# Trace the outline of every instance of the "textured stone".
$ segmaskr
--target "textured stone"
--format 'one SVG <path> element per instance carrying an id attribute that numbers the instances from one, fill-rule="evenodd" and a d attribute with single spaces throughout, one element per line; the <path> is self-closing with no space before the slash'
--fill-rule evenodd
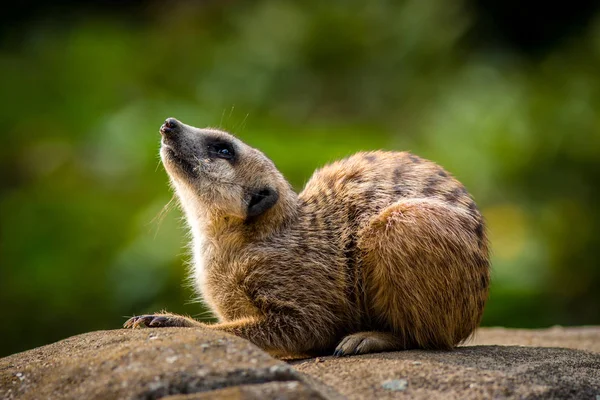
<path id="1" fill-rule="evenodd" d="M 0 399 L 22 398 L 27 399 L 134 399 L 138 398 L 153 399 L 171 395 L 208 391 L 235 386 L 271 382 L 294 382 L 292 386 L 280 386 L 281 391 L 290 398 L 309 398 L 308 393 L 312 393 L 301 380 L 300 376 L 286 363 L 276 360 L 245 340 L 209 330 L 182 328 L 163 329 L 121 330 L 88 333 L 70 338 L 53 344 L 10 356 L 0 360 Z M 259 393 L 260 388 L 251 386 L 252 390 L 240 389 L 240 396 L 231 398 L 255 398 L 242 393 Z M 278 391 L 271 386 L 267 386 L 264 398 Z M 292 397 L 293 387 L 299 395 Z"/>
<path id="2" fill-rule="evenodd" d="M 557 347 L 577 349 L 597 352 L 600 353 L 600 327 L 593 326 L 585 327 L 564 327 L 556 326 L 548 329 L 520 329 L 494 328 L 480 328 L 466 344 L 467 346 L 480 345 L 512 345 L 546 347 Z"/>
<path id="3" fill-rule="evenodd" d="M 142 399 L 193 400 L 218 398 L 227 399 L 380 399 L 403 398 L 430 399 L 527 398 L 595 398 L 600 395 L 600 327 L 581 328 L 554 328 L 543 330 L 516 330 L 500 328 L 481 328 L 467 345 L 448 352 L 415 350 L 338 358 L 322 357 L 285 363 L 275 359 L 245 340 L 221 333 L 199 328 L 172 328 L 94 332 L 77 336 L 46 346 L 0 359 L 0 399 Z"/>
<path id="4" fill-rule="evenodd" d="M 162 400 L 205 400 L 219 398 L 217 399 L 236 400 L 259 400 L 266 399 L 289 400 L 322 399 L 321 395 L 314 390 L 307 386 L 295 381 L 288 382 L 272 382 L 260 384 L 244 385 L 224 388 L 211 391 L 184 395 L 177 395 L 165 397 Z"/>
<path id="5" fill-rule="evenodd" d="M 326 357 L 322 363 L 315 363 L 311 360 L 294 362 L 294 368 L 326 383 L 349 399 L 391 399 L 395 398 L 438 399 L 526 398 L 552 398 L 595 399 L 600 393 L 600 354 L 573 349 L 506 346 L 464 346 L 448 352 L 414 350 L 401 352 L 373 354 L 341 358 Z M 388 390 L 393 387 L 405 387 L 389 383 L 407 381 L 406 387 L 402 391 Z"/>

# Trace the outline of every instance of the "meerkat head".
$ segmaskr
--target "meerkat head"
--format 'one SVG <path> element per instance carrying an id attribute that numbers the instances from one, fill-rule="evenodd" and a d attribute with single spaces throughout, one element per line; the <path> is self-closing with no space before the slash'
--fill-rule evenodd
<path id="1" fill-rule="evenodd" d="M 242 224 L 250 224 L 260 219 L 281 220 L 293 209 L 296 196 L 289 184 L 271 161 L 261 152 L 247 145 L 229 133 L 213 129 L 201 129 L 184 124 L 173 118 L 168 118 L 159 130 L 162 136 L 160 155 L 166 170 L 189 218 L 209 218 L 213 223 L 222 220 Z"/>

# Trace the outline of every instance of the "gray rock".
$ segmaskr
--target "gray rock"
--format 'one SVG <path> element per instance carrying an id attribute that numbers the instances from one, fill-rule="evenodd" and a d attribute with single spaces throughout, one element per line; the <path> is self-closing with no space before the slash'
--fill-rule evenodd
<path id="1" fill-rule="evenodd" d="M 321 396 L 308 386 L 295 381 L 288 382 L 270 382 L 261 384 L 243 385 L 214 390 L 213 391 L 184 395 L 178 395 L 165 397 L 164 400 L 198 400 L 221 399 L 236 400 L 234 399 L 255 400 L 272 399 L 287 400 L 321 399 Z"/>
<path id="2" fill-rule="evenodd" d="M 600 354 L 571 349 L 509 346 L 474 346 L 460 347 L 450 352 L 413 350 L 401 352 L 373 354 L 341 358 L 326 358 L 323 363 L 302 361 L 293 363 L 296 369 L 323 381 L 350 399 L 389 399 L 402 397 L 418 399 L 471 399 L 494 398 L 594 399 L 600 390 Z M 404 377 L 407 386 L 400 384 L 398 377 Z"/>
<path id="3" fill-rule="evenodd" d="M 600 394 L 600 354 L 593 352 L 600 350 L 600 328 L 554 328 L 546 330 L 511 330 L 500 328 L 480 329 L 470 344 L 503 343 L 511 346 L 486 345 L 461 347 L 449 352 L 416 350 L 338 358 L 322 357 L 285 363 L 275 359 L 247 341 L 226 334 L 198 328 L 174 328 L 94 332 L 73 337 L 56 343 L 0 359 L 0 399 L 153 399 L 184 400 L 217 398 L 238 399 L 380 399 L 403 398 L 430 399 L 529 398 L 571 398 L 596 399 Z M 575 347 L 592 351 L 537 346 Z"/>
<path id="4" fill-rule="evenodd" d="M 287 364 L 275 359 L 248 342 L 239 338 L 208 330 L 184 328 L 123 330 L 96 332 L 76 336 L 53 344 L 10 356 L 0 360 L 0 399 L 7 399 L 155 399 L 177 394 L 186 394 L 219 390 L 226 388 L 237 387 L 234 392 L 240 394 L 236 398 L 283 398 L 296 399 L 321 398 L 319 394 L 303 382 L 301 376 Z"/>
<path id="5" fill-rule="evenodd" d="M 477 330 L 473 336 L 466 344 L 470 346 L 475 345 L 513 345 L 543 347 L 560 347 L 600 352 L 600 327 L 596 326 L 580 327 L 569 327 L 553 326 L 555 327 L 544 329 L 510 329 L 497 327 L 493 328 L 481 328 Z"/>

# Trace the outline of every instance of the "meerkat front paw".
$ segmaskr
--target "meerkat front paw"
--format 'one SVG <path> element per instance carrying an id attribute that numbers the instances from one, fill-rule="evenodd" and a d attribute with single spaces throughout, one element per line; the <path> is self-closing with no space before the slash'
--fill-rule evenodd
<path id="1" fill-rule="evenodd" d="M 361 332 L 345 336 L 335 349 L 334 356 L 342 356 L 363 354 L 396 350 L 400 350 L 402 347 L 399 338 L 390 333 L 380 332 Z"/>
<path id="2" fill-rule="evenodd" d="M 133 329 L 147 327 L 153 328 L 168 327 L 188 327 L 201 326 L 201 323 L 191 318 L 179 315 L 167 313 L 160 313 L 158 314 L 152 314 L 137 316 L 135 316 L 126 321 L 123 326 L 124 328 Z"/>

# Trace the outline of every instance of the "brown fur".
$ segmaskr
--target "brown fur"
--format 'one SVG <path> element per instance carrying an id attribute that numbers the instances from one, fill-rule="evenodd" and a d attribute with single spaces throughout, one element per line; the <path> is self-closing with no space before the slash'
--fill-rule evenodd
<path id="1" fill-rule="evenodd" d="M 238 335 L 269 351 L 294 354 L 322 354 L 336 349 L 336 354 L 341 355 L 414 348 L 449 349 L 466 339 L 479 324 L 488 294 L 489 278 L 488 245 L 483 218 L 463 185 L 436 164 L 405 152 L 372 152 L 360 153 L 317 170 L 300 195 L 296 194 L 275 167 L 263 154 L 224 132 L 194 128 L 172 120 L 181 126 L 182 132 L 171 145 L 194 150 L 196 174 L 191 174 L 171 159 L 163 144 L 161 156 L 181 201 L 194 237 L 194 262 L 201 271 L 196 273 L 197 283 L 205 301 L 221 321 L 213 325 L 204 325 L 192 319 L 171 314 L 159 314 L 132 318 L 125 326 L 205 326 Z M 234 144 L 239 158 L 234 162 L 203 157 L 203 149 L 194 147 L 194 143 L 216 135 Z M 277 190 L 278 200 L 273 206 L 254 218 L 247 218 L 248 197 L 266 185 Z"/>

